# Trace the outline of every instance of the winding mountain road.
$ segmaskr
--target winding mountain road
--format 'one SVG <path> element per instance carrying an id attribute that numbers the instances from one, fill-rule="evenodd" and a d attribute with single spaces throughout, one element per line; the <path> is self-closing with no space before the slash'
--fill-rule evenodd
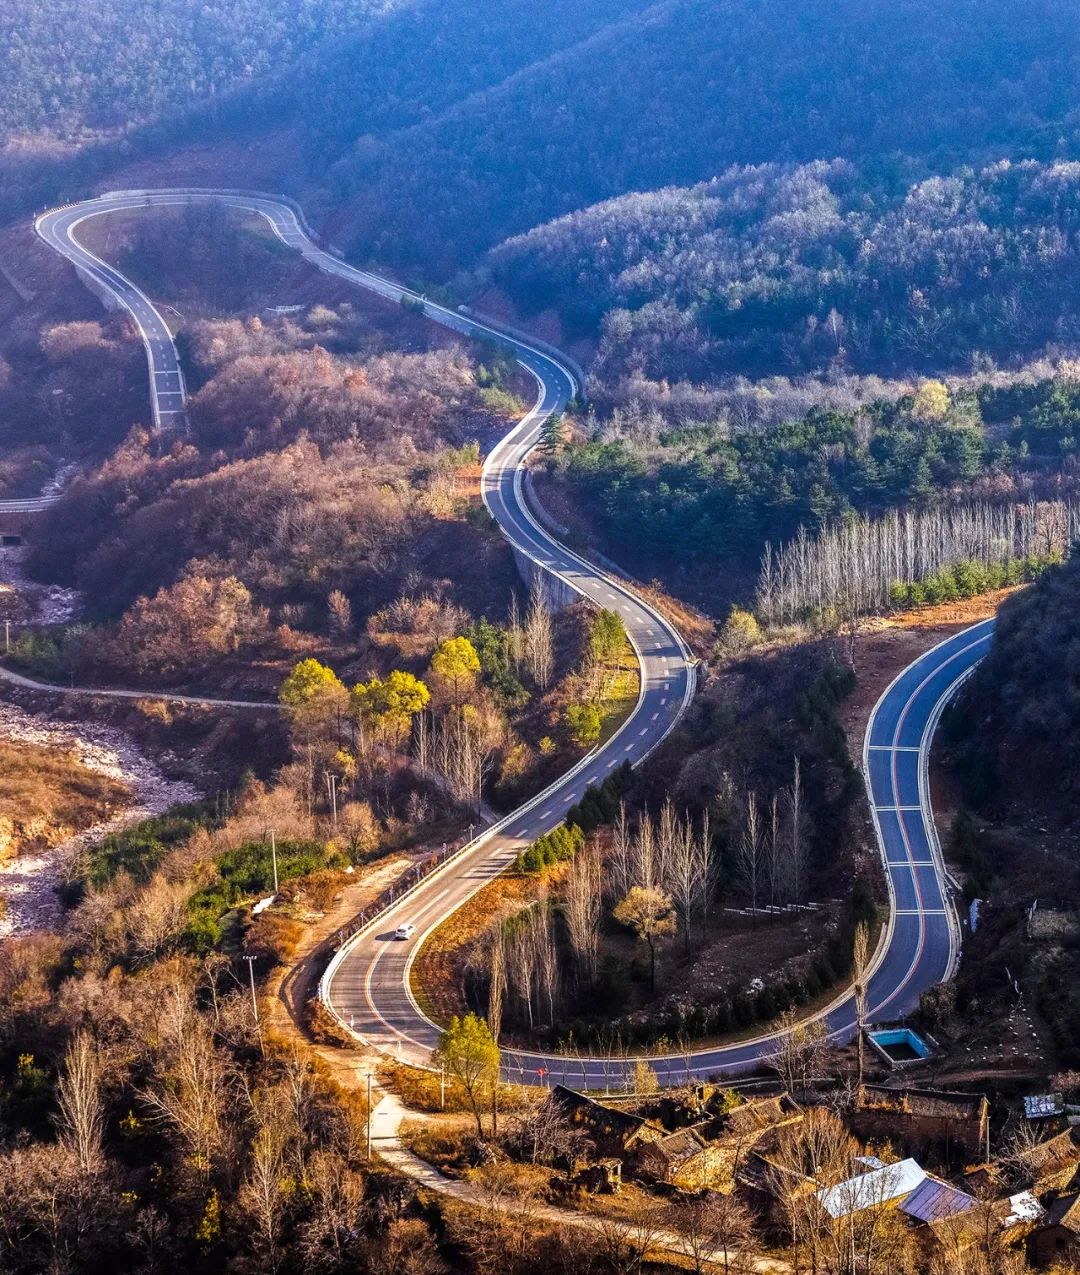
<path id="1" fill-rule="evenodd" d="M 409 985 L 413 960 L 425 937 L 512 861 L 519 849 L 562 821 L 565 810 L 622 762 L 640 763 L 673 729 L 694 694 L 694 662 L 674 627 L 626 586 L 556 541 L 532 516 L 522 491 L 523 468 L 547 418 L 578 393 L 576 372 L 556 354 L 464 313 L 436 305 L 387 279 L 356 269 L 315 245 L 299 210 L 282 199 L 258 194 L 183 189 L 116 192 L 46 212 L 35 223 L 40 238 L 71 262 L 106 303 L 130 311 L 146 347 L 155 427 L 163 431 L 186 427 L 186 396 L 182 368 L 170 329 L 148 295 L 78 241 L 76 230 L 90 219 L 144 208 L 210 200 L 264 218 L 279 238 L 317 268 L 389 300 L 423 305 L 426 317 L 468 338 L 494 340 L 509 348 L 538 384 L 535 405 L 487 456 L 481 481 L 484 502 L 521 559 L 579 595 L 620 614 L 641 664 L 641 692 L 635 709 L 618 732 L 545 791 L 490 829 L 359 932 L 336 954 L 320 985 L 325 1004 L 350 1032 L 379 1049 L 411 1063 L 426 1065 L 440 1031 L 417 1004 Z M 930 808 L 926 768 L 930 741 L 942 707 L 989 647 L 992 621 L 951 637 L 915 662 L 889 687 L 875 708 L 866 737 L 864 772 L 890 890 L 890 915 L 875 956 L 867 1003 L 871 1019 L 893 1018 L 913 1008 L 921 992 L 951 974 L 959 951 L 959 934 Z M 534 1081 L 539 1077 L 594 1088 L 620 1085 L 631 1059 L 504 1051 L 507 1078 Z M 750 1068 L 775 1047 L 775 1037 L 764 1036 L 736 1044 L 649 1059 L 662 1078 L 674 1080 Z M 846 992 L 821 1012 L 831 1032 L 841 1039 L 853 1034 L 854 1002 Z M 394 929 L 405 920 L 417 926 L 417 937 L 407 944 L 392 940 Z M 48 507 L 56 495 L 29 502 L 0 502 L 0 509 Z M 9 676 L 27 686 L 57 691 L 28 679 Z"/>

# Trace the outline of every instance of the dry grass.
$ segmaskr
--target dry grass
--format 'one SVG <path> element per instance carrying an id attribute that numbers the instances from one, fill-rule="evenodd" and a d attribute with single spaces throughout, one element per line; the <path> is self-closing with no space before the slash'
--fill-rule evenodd
<path id="1" fill-rule="evenodd" d="M 0 742 L 0 858 L 53 845 L 80 831 L 110 818 L 131 801 L 131 795 L 123 785 L 85 766 L 74 752 L 20 743 Z"/>
<path id="2" fill-rule="evenodd" d="M 471 1106 L 463 1089 L 453 1078 L 448 1077 L 441 1081 L 439 1072 L 411 1066 L 382 1057 L 378 1066 L 378 1080 L 380 1085 L 397 1093 L 407 1107 L 417 1112 L 437 1113 L 451 1125 L 467 1114 L 471 1120 Z M 501 1085 L 499 1093 L 499 1114 L 523 1110 L 536 1101 L 537 1089 L 518 1085 Z"/>
<path id="3" fill-rule="evenodd" d="M 630 644 L 626 641 L 614 667 L 605 679 L 602 697 L 598 705 L 601 719 L 600 744 L 605 743 L 618 729 L 632 712 L 638 701 L 640 685 L 640 666 Z"/>

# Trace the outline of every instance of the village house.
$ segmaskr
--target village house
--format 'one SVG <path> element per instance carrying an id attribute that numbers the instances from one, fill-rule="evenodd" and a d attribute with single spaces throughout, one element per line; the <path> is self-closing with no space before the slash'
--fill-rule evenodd
<path id="1" fill-rule="evenodd" d="M 936 1252 L 955 1253 L 983 1240 L 988 1233 L 995 1233 L 1005 1244 L 1013 1244 L 1024 1238 L 1042 1217 L 1043 1210 L 1033 1195 L 1026 1191 L 992 1201 L 978 1198 L 932 1175 L 928 1176 L 898 1207 L 909 1220 L 924 1252 L 929 1257 Z"/>
<path id="2" fill-rule="evenodd" d="M 803 1110 L 786 1092 L 781 1094 L 751 1098 L 724 1111 L 707 1122 L 707 1137 L 716 1141 L 752 1145 L 765 1134 L 777 1129 L 797 1123 L 803 1118 Z"/>
<path id="3" fill-rule="evenodd" d="M 571 1124 L 586 1131 L 594 1143 L 598 1156 L 625 1159 L 639 1144 L 658 1141 L 666 1136 L 665 1130 L 657 1124 L 642 1117 L 599 1102 L 561 1085 L 556 1085 L 552 1091 L 552 1100 Z"/>
<path id="4" fill-rule="evenodd" d="M 1064 1192 L 1072 1185 L 1080 1164 L 1080 1145 L 1077 1141 L 1077 1129 L 1070 1128 L 1030 1148 L 1023 1153 L 1022 1162 L 1028 1186 L 1036 1196 L 1041 1197 L 1051 1192 Z"/>
<path id="5" fill-rule="evenodd" d="M 927 1175 L 911 1194 L 901 1201 L 898 1207 L 911 1224 L 917 1240 L 928 1258 L 938 1251 L 954 1252 L 965 1247 L 974 1239 L 977 1224 L 972 1216 L 980 1211 L 978 1201 L 972 1196 L 935 1176 Z"/>
<path id="6" fill-rule="evenodd" d="M 626 1172 L 686 1190 L 710 1189 L 727 1193 L 734 1189 L 738 1166 L 752 1148 L 784 1126 L 802 1119 L 802 1110 L 785 1094 L 755 1098 L 711 1115 L 707 1114 L 721 1090 L 711 1087 L 708 1093 L 700 1088 L 674 1106 L 670 1101 L 659 1108 L 669 1123 L 678 1125 L 688 1114 L 699 1114 L 697 1124 L 672 1130 L 651 1119 L 596 1100 L 560 1085 L 552 1090 L 552 1100 L 571 1123 L 587 1132 L 599 1156 L 619 1158 Z"/>
<path id="7" fill-rule="evenodd" d="M 986 1096 L 933 1090 L 864 1085 L 848 1122 L 853 1133 L 864 1141 L 897 1140 L 910 1154 L 925 1158 L 932 1153 L 946 1160 L 971 1162 L 984 1155 L 989 1133 L 989 1105 Z"/>
<path id="8" fill-rule="evenodd" d="M 1013 1244 L 1028 1236 L 1044 1216 L 1044 1210 L 1032 1192 L 1022 1191 L 994 1201 L 990 1207 L 998 1228 L 1000 1237 L 1006 1244 Z"/>
<path id="9" fill-rule="evenodd" d="M 634 1169 L 642 1177 L 690 1191 L 699 1191 L 706 1188 L 731 1190 L 731 1158 L 720 1149 L 708 1143 L 693 1129 L 685 1129 L 667 1135 L 658 1140 L 640 1143 L 634 1155 Z"/>
<path id="10" fill-rule="evenodd" d="M 1034 1230 L 1028 1240 L 1028 1254 L 1032 1261 L 1039 1265 L 1050 1265 L 1056 1262 L 1075 1261 L 1080 1255 L 1080 1193 L 1073 1192 L 1059 1197 L 1049 1205 L 1043 1224 Z"/>
<path id="11" fill-rule="evenodd" d="M 916 1161 L 910 1158 L 886 1165 L 873 1157 L 860 1157 L 866 1170 L 834 1185 L 819 1188 L 815 1193 L 819 1206 L 833 1219 L 849 1216 L 867 1209 L 898 1205 L 915 1191 L 928 1176 Z"/>

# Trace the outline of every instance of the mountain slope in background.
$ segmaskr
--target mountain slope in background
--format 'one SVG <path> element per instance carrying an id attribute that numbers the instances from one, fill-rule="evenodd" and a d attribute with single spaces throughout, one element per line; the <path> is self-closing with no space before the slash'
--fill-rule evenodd
<path id="1" fill-rule="evenodd" d="M 461 263 L 509 235 L 599 199 L 632 190 L 708 179 L 735 163 L 851 156 L 896 166 L 901 156 L 940 164 L 997 154 L 1052 155 L 1076 127 L 1074 107 L 1080 87 L 1080 32 L 1072 5 L 1059 0 L 959 0 L 945 8 L 927 0 L 668 0 L 619 20 L 404 132 L 362 138 L 333 169 L 335 198 L 353 202 L 352 237 L 361 251 L 386 259 Z M 341 110 L 329 94 L 323 107 L 340 116 L 360 87 L 343 81 Z M 327 131 L 317 111 L 307 118 L 314 139 Z M 476 56 L 491 56 L 481 39 Z"/>
<path id="2" fill-rule="evenodd" d="M 39 134 L 73 143 L 93 135 L 124 130 L 281 71 L 317 45 L 363 27 L 404 0 L 53 0 L 45 6 L 33 0 L 6 0 L 0 7 L 0 141 Z"/>

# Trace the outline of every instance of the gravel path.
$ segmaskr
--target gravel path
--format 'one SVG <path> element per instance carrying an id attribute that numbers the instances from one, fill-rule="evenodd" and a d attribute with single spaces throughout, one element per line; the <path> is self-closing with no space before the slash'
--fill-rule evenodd
<path id="1" fill-rule="evenodd" d="M 190 783 L 168 780 L 153 762 L 140 752 L 126 732 L 87 721 L 56 723 L 0 701 L 0 737 L 18 742 L 74 749 L 83 765 L 123 784 L 132 794 L 136 803 L 111 820 L 88 829 L 45 852 L 18 857 L 0 866 L 0 894 L 6 902 L 6 914 L 0 918 L 0 936 L 59 928 L 64 914 L 54 891 L 72 857 L 82 849 L 100 842 L 106 835 L 179 804 L 197 799 L 201 794 Z"/>

